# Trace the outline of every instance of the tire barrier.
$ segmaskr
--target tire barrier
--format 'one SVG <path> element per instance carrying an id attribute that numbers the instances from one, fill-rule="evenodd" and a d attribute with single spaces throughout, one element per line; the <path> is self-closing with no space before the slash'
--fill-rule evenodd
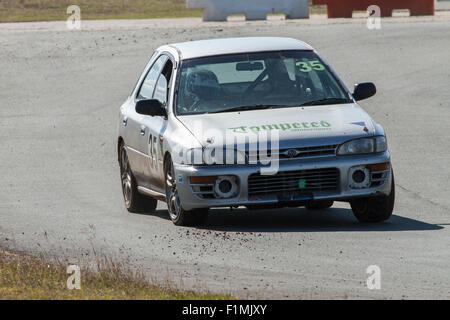
<path id="1" fill-rule="evenodd" d="M 229 14 L 245 14 L 246 20 L 266 20 L 267 14 L 274 13 L 285 13 L 287 19 L 309 18 L 309 0 L 187 0 L 187 8 L 204 9 L 203 14 L 203 21 L 226 21 Z"/>
<path id="2" fill-rule="evenodd" d="M 434 15 L 435 7 L 435 0 L 313 0 L 313 5 L 327 5 L 328 18 L 351 18 L 353 11 L 366 11 L 369 6 L 376 5 L 380 7 L 382 17 L 387 17 L 392 16 L 393 10 L 400 9 L 409 9 L 411 16 L 424 15 Z"/>

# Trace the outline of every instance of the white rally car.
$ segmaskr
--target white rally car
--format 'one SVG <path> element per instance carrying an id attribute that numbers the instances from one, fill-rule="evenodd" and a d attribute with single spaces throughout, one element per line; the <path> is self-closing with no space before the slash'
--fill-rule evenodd
<path id="1" fill-rule="evenodd" d="M 356 103 L 377 93 L 373 83 L 359 83 L 351 93 L 328 63 L 310 46 L 298 40 L 286 38 L 235 38 L 187 42 L 162 46 L 155 51 L 132 93 L 120 109 L 118 149 L 123 195 L 127 209 L 132 212 L 155 210 L 158 200 L 166 202 L 171 219 L 177 225 L 205 223 L 209 208 L 245 206 L 250 209 L 292 207 L 304 206 L 308 209 L 323 209 L 331 207 L 334 201 L 348 201 L 357 219 L 363 222 L 379 222 L 388 219 L 393 212 L 395 193 L 394 178 L 384 130 Z"/>

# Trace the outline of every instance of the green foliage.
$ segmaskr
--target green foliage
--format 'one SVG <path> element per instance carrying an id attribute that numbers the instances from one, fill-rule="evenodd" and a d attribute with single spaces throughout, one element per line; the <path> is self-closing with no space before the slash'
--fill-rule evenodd
<path id="1" fill-rule="evenodd" d="M 212 300 L 233 299 L 227 295 L 215 295 L 208 293 L 199 293 L 172 288 L 169 284 L 165 287 L 155 285 L 148 281 L 142 272 L 133 270 L 108 258 L 98 258 L 95 266 L 90 269 L 81 268 L 81 290 L 68 290 L 65 285 L 69 276 L 66 272 L 67 264 L 49 262 L 42 258 L 36 258 L 7 252 L 0 250 L 0 299 L 51 300 L 87 299 L 102 300 L 130 299 L 149 300 L 178 300 L 189 299 Z"/>
<path id="2" fill-rule="evenodd" d="M 68 16 L 66 12 L 68 6 L 75 4 L 81 8 L 81 19 L 130 19 L 153 18 L 186 17 L 201 17 L 201 10 L 186 9 L 186 0 L 104 0 L 100 1 L 96 0 L 79 0 L 75 1 L 69 0 L 0 0 L 0 22 L 37 21 L 66 20 Z"/>

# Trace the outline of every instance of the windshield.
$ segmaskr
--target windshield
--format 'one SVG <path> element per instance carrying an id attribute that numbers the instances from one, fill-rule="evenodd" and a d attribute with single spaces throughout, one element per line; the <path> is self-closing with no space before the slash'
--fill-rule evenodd
<path id="1" fill-rule="evenodd" d="M 200 58 L 183 61 L 180 78 L 176 111 L 178 115 L 227 112 L 259 109 L 346 103 L 351 102 L 349 96 L 318 56 L 313 51 L 281 51 L 277 52 L 268 52 L 219 56 Z"/>

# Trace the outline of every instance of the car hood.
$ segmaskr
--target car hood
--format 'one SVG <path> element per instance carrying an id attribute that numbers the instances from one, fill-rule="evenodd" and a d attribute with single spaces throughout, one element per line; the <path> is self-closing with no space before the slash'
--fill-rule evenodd
<path id="1" fill-rule="evenodd" d="M 375 130 L 373 121 L 369 115 L 356 104 L 335 105 L 257 110 L 225 113 L 178 116 L 180 120 L 200 142 L 204 146 L 213 144 L 220 145 L 230 145 L 230 138 L 242 138 L 242 135 L 258 132 L 278 132 L 280 148 L 288 147 L 317 146 L 321 145 L 340 144 L 350 139 L 374 135 Z"/>

